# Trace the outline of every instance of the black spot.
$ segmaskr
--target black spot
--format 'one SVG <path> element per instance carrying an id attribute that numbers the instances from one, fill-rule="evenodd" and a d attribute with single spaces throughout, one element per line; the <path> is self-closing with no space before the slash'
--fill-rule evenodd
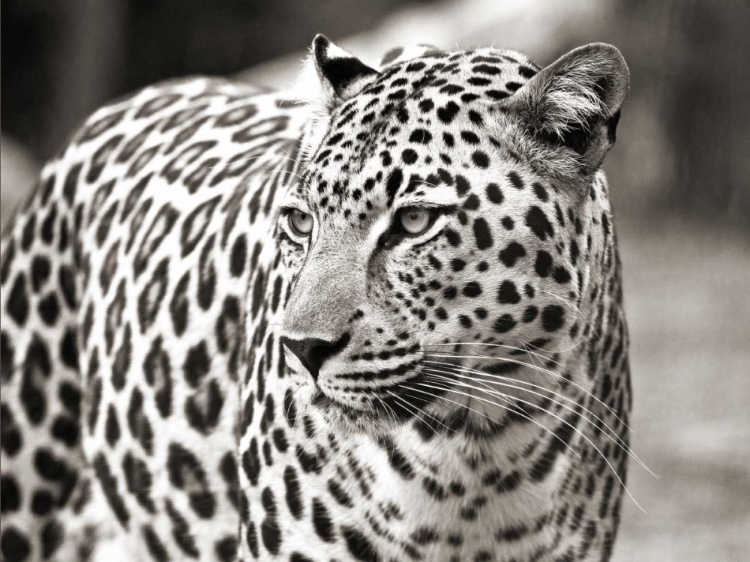
<path id="1" fill-rule="evenodd" d="M 461 244 L 461 238 L 458 232 L 450 228 L 446 228 L 445 233 L 446 238 L 448 242 L 451 246 L 456 247 Z"/>
<path id="2" fill-rule="evenodd" d="M 545 278 L 549 275 L 553 262 L 552 256 L 547 252 L 543 250 L 540 250 L 537 255 L 537 258 L 535 264 L 535 269 L 537 273 L 540 277 Z"/>
<path id="3" fill-rule="evenodd" d="M 284 479 L 286 490 L 286 501 L 290 511 L 295 519 L 300 520 L 303 514 L 304 506 L 302 502 L 302 492 L 296 470 L 288 464 L 284 472 Z"/>
<path id="4" fill-rule="evenodd" d="M 527 213 L 526 218 L 526 224 L 535 234 L 539 238 L 543 241 L 554 236 L 554 230 L 552 225 L 548 220 L 546 214 L 537 206 L 532 206 Z"/>
<path id="5" fill-rule="evenodd" d="M 432 135 L 427 130 L 423 129 L 415 129 L 411 134 L 408 141 L 421 144 L 428 144 L 432 139 Z"/>
<path id="6" fill-rule="evenodd" d="M 16 277 L 15 281 L 8 296 L 6 306 L 7 311 L 10 316 L 16 323 L 19 327 L 23 327 L 28 317 L 29 307 L 28 297 L 25 278 L 23 274 L 19 273 Z"/>
<path id="7" fill-rule="evenodd" d="M 509 314 L 504 314 L 496 320 L 493 326 L 494 330 L 499 333 L 505 333 L 511 330 L 516 326 L 516 322 L 513 317 Z"/>
<path id="8" fill-rule="evenodd" d="M 471 193 L 466 199 L 463 204 L 462 208 L 469 211 L 473 211 L 479 209 L 480 205 L 480 201 L 476 194 Z"/>
<path id="9" fill-rule="evenodd" d="M 440 537 L 438 533 L 434 528 L 426 527 L 421 527 L 412 533 L 410 537 L 413 541 L 419 545 L 426 545 L 440 540 Z"/>
<path id="10" fill-rule="evenodd" d="M 542 326 L 545 331 L 552 332 L 559 330 L 564 324 L 565 312 L 561 305 L 547 305 L 542 312 Z"/>
<path id="11" fill-rule="evenodd" d="M 353 527 L 346 526 L 342 528 L 342 533 L 345 539 L 350 554 L 357 560 L 364 562 L 380 562 L 380 557 L 370 541 L 361 531 Z"/>
<path id="12" fill-rule="evenodd" d="M 474 145 L 479 144 L 480 141 L 478 136 L 474 133 L 470 131 L 462 131 L 460 135 L 462 140 L 468 144 Z"/>
<path id="13" fill-rule="evenodd" d="M 473 298 L 477 297 L 482 294 L 481 286 L 478 282 L 474 281 L 469 281 L 465 286 L 462 293 L 466 296 Z"/>
<path id="14" fill-rule="evenodd" d="M 500 304 L 515 304 L 520 302 L 521 298 L 516 288 L 516 285 L 512 281 L 506 280 L 501 283 L 498 292 L 497 299 Z"/>
<path id="15" fill-rule="evenodd" d="M 410 480 L 415 477 L 415 473 L 414 469 L 406 457 L 395 445 L 391 439 L 383 438 L 378 441 L 379 445 L 386 451 L 390 466 L 405 480 Z"/>
<path id="16" fill-rule="evenodd" d="M 474 234 L 477 247 L 479 250 L 483 250 L 493 247 L 493 238 L 488 225 L 485 219 L 481 217 L 474 220 L 473 227 Z"/>
<path id="17" fill-rule="evenodd" d="M 257 486 L 261 467 L 257 439 L 253 437 L 248 448 L 242 455 L 242 465 L 246 475 L 250 481 L 251 485 Z"/>
<path id="18" fill-rule="evenodd" d="M 0 481 L 0 512 L 4 514 L 11 512 L 18 511 L 21 504 L 21 492 L 14 477 L 10 475 L 3 475 Z"/>
<path id="19" fill-rule="evenodd" d="M 27 560 L 31 552 L 31 546 L 27 538 L 13 526 L 8 524 L 3 524 L 2 529 L 2 537 L 0 540 L 0 552 L 2 552 L 4 562 L 23 562 Z"/>
<path id="20" fill-rule="evenodd" d="M 147 383 L 155 390 L 154 398 L 158 411 L 163 418 L 170 417 L 172 410 L 172 386 L 170 356 L 162 347 L 162 337 L 158 336 L 152 343 L 151 347 L 144 360 L 143 369 Z"/>
<path id="21" fill-rule="evenodd" d="M 156 508 L 151 497 L 152 477 L 146 462 L 138 458 L 128 451 L 123 458 L 122 467 L 128 491 L 135 497 L 142 507 L 152 514 L 156 513 Z"/>
<path id="22" fill-rule="evenodd" d="M 458 113 L 460 109 L 458 105 L 454 102 L 450 100 L 445 106 L 438 109 L 437 114 L 439 120 L 445 124 L 450 124 Z"/>
<path id="23" fill-rule="evenodd" d="M 491 89 L 485 91 L 485 95 L 493 100 L 497 101 L 508 98 L 510 94 L 506 92 L 499 90 Z"/>
<path id="24" fill-rule="evenodd" d="M 231 536 L 228 536 L 216 542 L 214 550 L 217 558 L 220 562 L 231 562 L 235 561 L 237 552 L 237 541 L 235 537 Z"/>
<path id="25" fill-rule="evenodd" d="M 128 529 L 130 514 L 123 499 L 118 490 L 118 485 L 117 480 L 113 474 L 103 453 L 99 451 L 96 455 L 92 464 L 97 478 L 100 482 L 103 492 L 110 506 L 121 525 L 126 529 Z"/>
<path id="26" fill-rule="evenodd" d="M 542 201 L 548 201 L 548 195 L 546 190 L 539 182 L 535 182 L 531 185 L 538 199 Z"/>
<path id="27" fill-rule="evenodd" d="M 230 261 L 230 272 L 234 277 L 238 277 L 243 273 L 247 260 L 247 245 L 245 235 L 239 235 L 235 241 L 232 247 Z"/>
<path id="28" fill-rule="evenodd" d="M 215 500 L 209 488 L 206 474 L 198 459 L 191 451 L 176 443 L 172 443 L 169 447 L 167 462 L 167 467 L 171 484 L 176 488 L 183 491 L 188 495 L 190 506 L 199 517 L 206 519 L 213 517 L 215 510 Z"/>
<path id="29" fill-rule="evenodd" d="M 154 270 L 153 274 L 151 278 L 144 288 L 138 300 L 138 315 L 141 333 L 145 333 L 153 324 L 161 308 L 161 304 L 165 297 L 168 284 L 169 261 L 170 257 L 165 257 Z"/>
<path id="30" fill-rule="evenodd" d="M 473 325 L 471 318 L 465 315 L 459 315 L 458 320 L 462 327 L 466 329 L 470 329 Z"/>
<path id="31" fill-rule="evenodd" d="M 518 173 L 514 171 L 508 172 L 508 178 L 511 184 L 517 189 L 522 189 L 525 187 L 522 179 Z"/>
<path id="32" fill-rule="evenodd" d="M 263 507 L 266 512 L 266 517 L 261 524 L 261 538 L 264 545 L 269 552 L 274 555 L 278 554 L 282 542 L 281 533 L 277 519 L 278 513 L 274 496 L 270 488 L 265 487 L 261 495 L 261 502 Z"/>
<path id="33" fill-rule="evenodd" d="M 541 482 L 548 476 L 554 467 L 557 457 L 568 445 L 572 437 L 576 430 L 577 423 L 580 418 L 580 405 L 554 431 L 554 438 L 550 440 L 546 450 L 541 454 L 529 472 L 529 477 L 536 482 Z"/>
<path id="34" fill-rule="evenodd" d="M 489 164 L 489 156 L 485 152 L 481 151 L 475 151 L 472 155 L 472 162 L 478 167 L 484 169 L 488 168 Z"/>
<path id="35" fill-rule="evenodd" d="M 78 350 L 75 330 L 69 328 L 66 331 L 60 343 L 60 357 L 63 364 L 69 368 L 77 371 L 79 366 L 78 359 Z"/>
<path id="36" fill-rule="evenodd" d="M 153 430 L 151 424 L 143 410 L 144 406 L 143 401 L 143 394 L 138 387 L 134 387 L 132 391 L 127 413 L 128 426 L 133 438 L 139 441 L 144 450 L 150 455 L 153 453 Z"/>
<path id="37" fill-rule="evenodd" d="M 41 553 L 42 559 L 47 560 L 53 555 L 62 544 L 64 535 L 63 528 L 57 520 L 51 519 L 45 524 L 40 533 L 41 547 Z"/>
<path id="38" fill-rule="evenodd" d="M 47 258 L 40 256 L 35 256 L 31 265 L 31 282 L 33 291 L 36 293 L 42 288 L 49 278 L 51 270 L 50 262 Z"/>
<path id="39" fill-rule="evenodd" d="M 119 440 L 121 433 L 118 419 L 118 415 L 113 404 L 110 404 L 108 408 L 107 417 L 105 423 L 105 438 L 108 444 L 113 448 Z"/>
<path id="40" fill-rule="evenodd" d="M 561 284 L 565 284 L 570 281 L 571 277 L 568 271 L 563 266 L 559 266 L 555 268 L 553 273 L 553 277 L 556 282 Z"/>
<path id="41" fill-rule="evenodd" d="M 51 429 L 51 433 L 54 438 L 62 442 L 68 447 L 73 448 L 78 442 L 80 431 L 80 429 L 78 421 L 68 417 L 60 415 L 56 417 Z"/>
<path id="42" fill-rule="evenodd" d="M 326 542 L 334 542 L 335 540 L 334 527 L 328 510 L 321 500 L 317 498 L 313 498 L 312 507 L 313 526 L 316 532 L 321 539 Z"/>
<path id="43" fill-rule="evenodd" d="M 56 503 L 54 498 L 50 492 L 46 490 L 36 490 L 34 493 L 31 504 L 32 512 L 36 515 L 41 517 L 46 515 L 55 507 Z"/>
<path id="44" fill-rule="evenodd" d="M 132 351 L 132 331 L 128 322 L 125 327 L 122 340 L 122 344 L 116 352 L 112 368 L 112 376 L 111 378 L 113 386 L 117 391 L 121 391 L 125 387 L 127 374 L 130 370 L 131 357 Z"/>
<path id="45" fill-rule="evenodd" d="M 32 213 L 27 217 L 26 222 L 23 228 L 21 236 L 21 247 L 24 251 L 28 251 L 33 243 L 35 238 L 36 224 L 36 215 Z"/>
<path id="46" fill-rule="evenodd" d="M 177 284 L 170 302 L 169 310 L 174 330 L 177 336 L 181 336 L 186 330 L 188 321 L 189 299 L 187 294 L 190 278 L 190 272 L 188 271 L 183 276 Z"/>
<path id="47" fill-rule="evenodd" d="M 393 201 L 397 192 L 401 185 L 403 181 L 403 174 L 400 169 L 396 168 L 390 174 L 388 178 L 386 187 L 387 195 L 387 203 L 389 207 L 392 206 Z"/>
<path id="48" fill-rule="evenodd" d="M 183 367 L 183 371 L 185 379 L 192 388 L 197 388 L 205 376 L 209 373 L 211 366 L 211 362 L 205 340 L 201 340 L 198 344 L 189 349 Z"/>
<path id="49" fill-rule="evenodd" d="M 458 174 L 455 179 L 456 181 L 456 189 L 458 197 L 462 197 L 471 190 L 471 184 L 468 179 L 463 176 L 463 175 Z"/>
<path id="50" fill-rule="evenodd" d="M 28 347 L 24 366 L 20 392 L 21 403 L 30 422 L 35 425 L 41 424 L 47 414 L 47 397 L 44 391 L 46 380 L 50 377 L 52 366 L 48 348 L 42 339 L 35 335 Z"/>
<path id="51" fill-rule="evenodd" d="M 346 493 L 338 482 L 332 479 L 328 479 L 328 489 L 333 498 L 341 505 L 348 508 L 352 508 L 354 504 L 350 496 Z"/>
<path id="52" fill-rule="evenodd" d="M 165 503 L 166 507 L 166 511 L 168 516 L 172 522 L 172 536 L 180 550 L 186 555 L 192 558 L 199 558 L 200 552 L 196 546 L 194 537 L 191 534 L 189 524 L 186 520 L 177 510 L 170 499 L 167 499 Z"/>
<path id="53" fill-rule="evenodd" d="M 447 495 L 445 488 L 434 479 L 428 476 L 422 479 L 422 486 L 424 490 L 428 492 L 432 497 L 439 501 L 443 501 L 446 499 Z"/>
<path id="54" fill-rule="evenodd" d="M 522 321 L 525 323 L 529 323 L 533 321 L 538 316 L 538 311 L 537 307 L 532 305 L 526 308 L 523 314 Z"/>
<path id="55" fill-rule="evenodd" d="M 158 537 L 153 529 L 150 525 L 143 525 L 141 531 L 148 551 L 152 558 L 156 562 L 167 562 L 170 558 L 165 546 Z"/>
<path id="56" fill-rule="evenodd" d="M 412 164 L 416 162 L 418 158 L 417 152 L 412 149 L 405 149 L 402 153 L 402 159 L 405 164 Z"/>
<path id="57" fill-rule="evenodd" d="M 489 201 L 493 203 L 498 205 L 502 203 L 504 199 L 503 193 L 498 185 L 494 183 L 489 183 L 486 188 L 486 194 Z"/>
<path id="58" fill-rule="evenodd" d="M 518 259 L 525 257 L 526 253 L 525 248 L 520 244 L 516 242 L 512 242 L 499 253 L 499 258 L 506 267 L 513 267 L 516 263 Z"/>
<path id="59" fill-rule="evenodd" d="M 15 352 L 14 347 L 8 334 L 4 330 L 0 334 L 0 378 L 4 383 L 10 380 L 13 375 L 15 366 L 14 357 Z"/>

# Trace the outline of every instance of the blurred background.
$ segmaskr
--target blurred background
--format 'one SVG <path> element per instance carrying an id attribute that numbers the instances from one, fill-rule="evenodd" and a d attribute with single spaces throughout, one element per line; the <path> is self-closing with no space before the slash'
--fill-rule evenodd
<path id="1" fill-rule="evenodd" d="M 2 0 L 1 222 L 6 223 L 16 203 L 26 197 L 42 162 L 55 153 L 85 116 L 108 100 L 162 79 L 199 73 L 222 75 L 274 87 L 289 86 L 314 35 L 320 31 L 373 65 L 392 46 L 428 42 L 445 49 L 492 45 L 517 49 L 546 65 L 575 46 L 602 40 L 620 48 L 631 68 L 632 88 L 618 131 L 618 142 L 605 164 L 610 180 L 625 269 L 635 394 L 634 449 L 662 479 L 657 481 L 633 464 L 628 485 L 648 514 L 626 501 L 619 543 L 614 551 L 616 561 L 737 561 L 750 559 L 750 38 L 750 3 L 746 0 L 569 0 L 561 3 L 544 0 L 336 0 L 263 2 L 255 0 Z"/>

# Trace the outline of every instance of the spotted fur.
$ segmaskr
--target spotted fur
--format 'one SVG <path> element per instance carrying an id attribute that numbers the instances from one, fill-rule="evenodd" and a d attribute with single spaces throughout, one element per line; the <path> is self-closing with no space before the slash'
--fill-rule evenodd
<path id="1" fill-rule="evenodd" d="M 446 52 L 424 46 L 390 53 L 378 71 L 317 36 L 301 95 L 265 93 L 248 86 L 200 78 L 154 86 L 96 112 L 43 171 L 34 195 L 2 239 L 2 554 L 4 560 L 364 560 L 572 561 L 609 559 L 615 541 L 628 456 L 629 372 L 619 264 L 602 161 L 611 145 L 628 85 L 627 67 L 616 49 L 599 43 L 578 49 L 543 69 L 516 52 L 487 49 Z M 399 212 L 429 208 L 430 226 L 414 237 L 399 226 Z M 310 236 L 300 235 L 289 221 L 295 211 L 315 221 Z"/>

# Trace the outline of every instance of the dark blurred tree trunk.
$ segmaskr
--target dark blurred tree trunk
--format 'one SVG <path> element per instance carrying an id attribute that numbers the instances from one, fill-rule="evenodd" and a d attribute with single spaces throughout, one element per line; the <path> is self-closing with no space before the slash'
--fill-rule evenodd
<path id="1" fill-rule="evenodd" d="M 662 96 L 657 102 L 661 121 L 671 148 L 675 168 L 668 185 L 663 186 L 663 197 L 658 198 L 669 208 L 699 218 L 725 218 L 747 224 L 750 210 L 750 62 L 750 3 L 746 0 L 672 0 L 667 3 L 648 0 L 623 0 L 621 4 L 631 36 L 624 39 L 632 44 L 653 34 L 660 35 L 664 52 L 648 52 L 645 57 L 630 58 L 635 81 L 647 75 Z"/>
<path id="2" fill-rule="evenodd" d="M 745 0 L 723 3 L 706 0 L 682 0 L 674 5 L 677 18 L 678 34 L 673 35 L 669 46 L 680 63 L 674 76 L 673 96 L 667 106 L 671 136 L 678 153 L 678 175 L 669 202 L 675 205 L 683 205 L 692 211 L 707 215 L 722 214 L 746 220 L 750 205 L 750 148 L 748 144 L 750 104 L 748 64 L 750 57 L 750 35 L 748 31 L 748 4 Z"/>

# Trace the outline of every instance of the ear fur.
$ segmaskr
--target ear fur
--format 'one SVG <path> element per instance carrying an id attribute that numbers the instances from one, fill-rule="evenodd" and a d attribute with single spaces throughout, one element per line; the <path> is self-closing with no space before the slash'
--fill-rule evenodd
<path id="1" fill-rule="evenodd" d="M 328 127 L 332 111 L 349 99 L 355 96 L 376 79 L 379 73 L 360 60 L 334 44 L 323 35 L 319 33 L 313 40 L 310 56 L 306 60 L 296 83 L 286 96 L 293 102 L 309 106 L 313 111 L 313 118 L 302 147 L 303 156 L 309 156 L 319 145 Z"/>
<path id="2" fill-rule="evenodd" d="M 598 169 L 610 147 L 614 144 L 616 129 L 621 107 L 629 92 L 629 70 L 623 57 L 615 47 L 601 43 L 594 43 L 573 50 L 542 70 L 509 100 L 507 108 L 516 115 L 533 139 L 543 144 L 564 147 L 573 151 L 583 173 L 590 173 Z"/>
<path id="3" fill-rule="evenodd" d="M 319 106 L 329 111 L 335 109 L 338 105 L 355 96 L 376 79 L 378 71 L 366 65 L 360 60 L 331 42 L 323 34 L 319 34 L 314 38 L 311 48 L 311 54 L 306 60 L 302 71 L 296 84 L 291 91 L 292 98 L 302 103 Z"/>

